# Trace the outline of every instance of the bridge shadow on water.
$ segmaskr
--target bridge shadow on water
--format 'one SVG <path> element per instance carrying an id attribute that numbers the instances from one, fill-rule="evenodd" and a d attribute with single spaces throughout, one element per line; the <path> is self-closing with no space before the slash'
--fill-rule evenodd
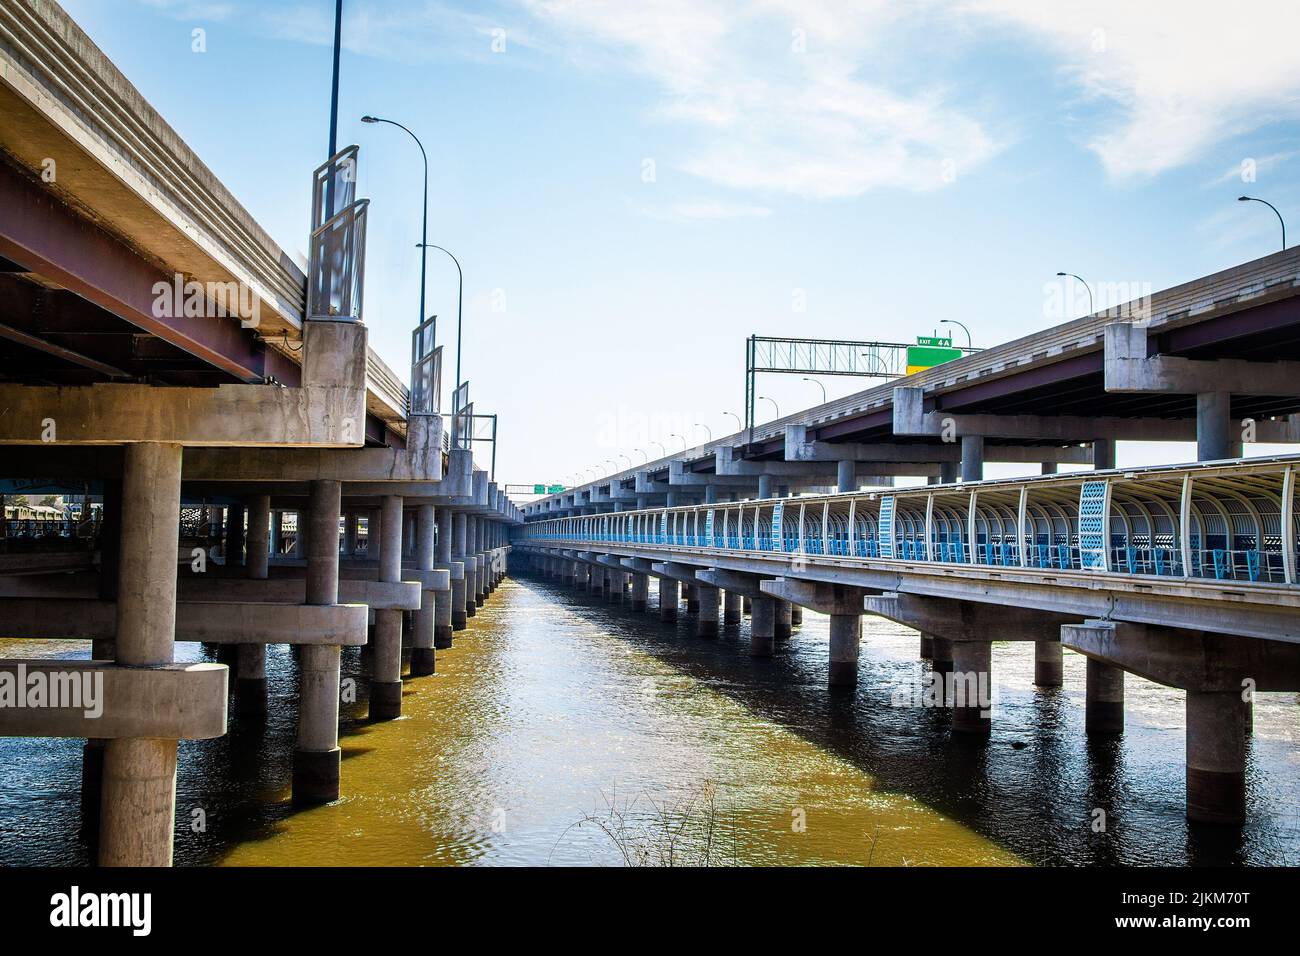
<path id="1" fill-rule="evenodd" d="M 1034 688 L 1032 646 L 1004 642 L 994 645 L 995 705 L 991 738 L 981 742 L 952 731 L 949 711 L 915 704 L 915 689 L 930 666 L 917 660 L 918 634 L 893 623 L 865 615 L 857 687 L 827 687 L 829 619 L 810 612 L 770 659 L 750 658 L 748 616 L 738 625 L 724 626 L 717 640 L 694 636 L 694 618 L 681 605 L 677 624 L 660 623 L 654 587 L 647 612 L 527 575 L 516 582 L 663 661 L 704 688 L 727 696 L 758 718 L 780 726 L 871 777 L 873 789 L 908 796 L 1030 862 L 1045 865 L 1223 865 L 1295 863 L 1300 860 L 1299 790 L 1293 746 L 1254 738 L 1248 762 L 1248 823 L 1241 829 L 1192 824 L 1185 820 L 1182 693 L 1130 680 L 1126 731 L 1117 738 L 1089 738 L 1083 727 L 1084 659 L 1067 653 L 1064 688 Z"/>

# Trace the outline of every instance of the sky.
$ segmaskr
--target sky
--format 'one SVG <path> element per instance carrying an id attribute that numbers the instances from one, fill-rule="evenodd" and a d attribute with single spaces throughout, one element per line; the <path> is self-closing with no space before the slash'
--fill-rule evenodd
<path id="1" fill-rule="evenodd" d="M 1234 201 L 1243 192 L 1269 199 L 1285 214 L 1300 208 L 1300 3 L 1273 0 L 1232 7 L 1207 2 L 980 0 L 887 2 L 667 0 L 493 0 L 461 4 L 436 0 L 345 0 L 338 143 L 360 145 L 359 195 L 370 198 L 364 315 L 373 348 L 405 379 L 419 306 L 422 167 L 418 147 L 397 127 L 359 123 L 365 113 L 398 120 L 422 139 L 429 160 L 429 241 L 450 248 L 464 267 L 463 370 L 476 411 L 499 415 L 498 483 L 576 482 L 676 448 L 732 432 L 743 409 L 745 338 L 751 334 L 904 341 L 965 323 L 977 346 L 990 346 L 1087 313 L 1087 292 L 1057 271 L 1080 274 L 1096 289 L 1165 288 L 1278 250 L 1281 227 L 1267 206 Z M 333 0 L 63 0 L 67 10 L 290 255 L 303 256 L 308 245 L 311 171 L 327 158 Z M 445 386 L 455 378 L 456 270 L 448 257 L 429 252 L 426 314 L 437 314 Z M 821 402 L 821 388 L 799 376 L 765 375 L 758 388 L 786 413 Z M 1193 446 L 1119 444 L 1120 466 L 1195 459 Z M 869 386 L 865 379 L 822 377 L 831 399 Z M 988 466 L 989 477 L 1017 474 L 1016 466 Z"/>

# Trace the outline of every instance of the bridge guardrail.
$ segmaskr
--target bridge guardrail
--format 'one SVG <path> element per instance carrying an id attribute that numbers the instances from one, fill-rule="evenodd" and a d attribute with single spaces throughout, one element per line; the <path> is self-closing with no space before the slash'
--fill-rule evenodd
<path id="1" fill-rule="evenodd" d="M 701 548 L 727 552 L 781 553 L 804 558 L 823 556 L 942 564 L 1235 581 L 1245 584 L 1297 584 L 1296 474 L 1300 471 L 1300 455 L 1267 458 L 929 486 L 885 492 L 803 496 L 796 498 L 696 505 L 550 519 L 527 523 L 515 533 L 518 541 L 557 546 L 619 544 Z"/>

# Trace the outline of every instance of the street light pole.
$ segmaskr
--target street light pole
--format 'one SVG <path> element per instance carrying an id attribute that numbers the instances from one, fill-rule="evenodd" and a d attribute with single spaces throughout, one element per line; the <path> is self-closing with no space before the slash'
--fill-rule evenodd
<path id="1" fill-rule="evenodd" d="M 708 436 L 707 441 L 712 442 L 713 438 L 712 431 L 710 427 L 706 424 L 700 423 L 695 423 L 693 427 L 704 427 Z"/>
<path id="2" fill-rule="evenodd" d="M 723 411 L 723 415 L 729 415 L 737 420 L 738 426 L 738 433 L 743 432 L 744 430 L 744 425 L 742 420 L 738 414 L 727 411 Z"/>
<path id="3" fill-rule="evenodd" d="M 804 376 L 802 380 L 811 382 L 818 385 L 821 388 L 824 405 L 827 401 L 827 393 L 824 384 L 817 379 Z"/>
<path id="4" fill-rule="evenodd" d="M 766 400 L 772 403 L 774 407 L 775 413 L 777 418 L 780 418 L 780 412 L 779 407 L 776 401 L 770 397 L 764 396 L 757 396 L 761 400 Z"/>
<path id="5" fill-rule="evenodd" d="M 425 248 L 427 240 L 428 202 L 428 165 L 427 154 L 420 140 L 410 129 L 398 122 L 378 117 L 368 115 L 362 117 L 362 122 L 369 124 L 384 123 L 398 127 L 407 133 L 416 143 L 422 155 L 424 171 L 422 237 L 419 245 L 421 249 L 421 263 L 419 315 L 417 323 L 417 328 L 426 320 L 425 307 L 427 252 Z"/>
<path id="6" fill-rule="evenodd" d="M 1056 276 L 1063 277 L 1070 277 L 1074 278 L 1084 285 L 1088 293 L 1090 305 L 1089 310 L 1090 315 L 1095 314 L 1095 307 L 1092 290 L 1088 283 L 1078 275 L 1072 273 L 1062 272 L 1058 272 Z"/>
<path id="7" fill-rule="evenodd" d="M 1262 203 L 1274 211 L 1278 218 L 1281 225 L 1282 233 L 1282 250 L 1285 251 L 1286 247 L 1286 235 L 1285 222 L 1281 214 L 1274 205 L 1267 201 L 1256 197 L 1244 196 L 1238 197 L 1238 201 L 1252 201 Z"/>
<path id="8" fill-rule="evenodd" d="M 967 351 L 969 351 L 973 349 L 971 333 L 965 325 L 959 321 L 950 319 L 942 319 L 939 324 L 954 324 L 961 328 L 966 334 L 968 341 Z"/>
<path id="9" fill-rule="evenodd" d="M 435 244 L 427 244 L 427 248 L 433 248 L 443 252 L 450 257 L 457 269 L 458 273 L 457 335 L 456 362 L 456 387 L 458 390 L 463 382 L 461 376 L 461 355 L 463 304 L 463 272 L 460 264 L 456 257 L 447 249 Z"/>

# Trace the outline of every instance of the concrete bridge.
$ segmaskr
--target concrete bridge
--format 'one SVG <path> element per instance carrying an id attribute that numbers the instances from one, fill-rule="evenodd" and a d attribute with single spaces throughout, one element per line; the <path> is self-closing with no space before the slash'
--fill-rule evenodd
<path id="1" fill-rule="evenodd" d="M 646 608 L 649 578 L 658 578 L 660 613 L 675 620 L 683 585 L 701 637 L 717 636 L 720 621 L 739 624 L 746 600 L 751 606 L 751 654 L 770 657 L 777 637 L 790 635 L 792 608 L 807 607 L 830 616 L 830 685 L 855 684 L 863 613 L 876 614 L 922 632 L 921 652 L 938 675 L 959 675 L 951 702 L 955 733 L 989 734 L 994 641 L 1034 641 L 1036 684 L 1060 685 L 1063 647 L 1087 656 L 1086 726 L 1090 735 L 1122 732 L 1124 672 L 1187 691 L 1187 813 L 1194 821 L 1241 822 L 1245 811 L 1245 741 L 1254 691 L 1300 691 L 1300 589 L 1297 584 L 1295 457 L 925 486 L 916 489 L 724 503 L 540 520 L 517 529 L 515 545 L 534 570 L 579 586 L 630 597 L 634 609 Z"/>
<path id="2" fill-rule="evenodd" d="M 97 514 L 87 538 L 0 538 L 0 614 L 5 638 L 93 640 L 92 660 L 0 660 L 0 735 L 84 737 L 83 806 L 99 832 L 98 860 L 105 865 L 165 865 L 171 862 L 178 741 L 224 734 L 229 692 L 244 716 L 266 710 L 265 645 L 299 645 L 300 691 L 292 789 L 296 803 L 332 801 L 342 792 L 338 731 L 341 647 L 372 644 L 370 717 L 387 720 L 401 714 L 403 645 L 409 646 L 411 677 L 428 674 L 506 571 L 507 527 L 522 517 L 464 448 L 450 445 L 436 404 L 414 407 L 402 381 L 368 348 L 360 295 L 367 203 L 353 195 L 355 148 L 330 159 L 309 182 L 316 209 L 309 268 L 296 266 L 56 3 L 23 0 L 0 7 L 0 400 L 0 482 L 74 490 Z M 102 680 L 104 711 L 92 715 L 55 695 L 34 703 L 29 687 L 67 690 Z M 234 682 L 225 663 L 176 664 L 176 640 L 228 647 Z M 5 697 L 24 693 L 27 707 Z"/>
<path id="3" fill-rule="evenodd" d="M 765 656 L 807 607 L 831 615 L 830 684 L 854 682 L 862 613 L 873 613 L 915 628 L 936 675 L 958 673 L 975 688 L 990 684 L 993 640 L 1034 640 L 1038 684 L 1059 684 L 1063 647 L 1087 655 L 1087 724 L 1090 734 L 1122 730 L 1124 672 L 1187 690 L 1187 813 L 1196 821 L 1239 822 L 1245 814 L 1244 744 L 1253 690 L 1300 690 L 1295 489 L 1296 458 L 1241 459 L 1244 442 L 1300 442 L 1300 250 L 1291 249 L 1106 310 L 530 503 L 515 540 L 533 568 L 549 576 L 630 596 L 633 607 L 645 608 L 650 578 L 658 578 L 661 614 L 675 619 L 682 587 L 703 637 L 752 608 L 752 652 Z M 1196 441 L 1198 464 L 1115 471 L 1115 441 Z M 950 697 L 955 732 L 988 734 L 989 711 L 979 696 Z M 1019 481 L 983 481 L 985 461 L 1038 463 L 1043 476 Z M 895 475 L 926 478 L 922 488 L 892 489 Z M 1094 470 L 1057 476 L 1059 464 L 1091 464 Z"/>

